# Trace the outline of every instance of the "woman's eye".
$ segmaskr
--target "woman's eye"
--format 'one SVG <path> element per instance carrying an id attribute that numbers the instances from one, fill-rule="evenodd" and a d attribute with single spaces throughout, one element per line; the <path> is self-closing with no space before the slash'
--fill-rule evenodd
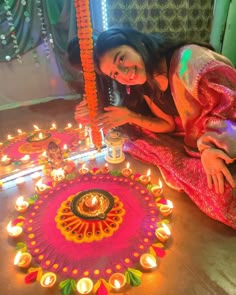
<path id="1" fill-rule="evenodd" d="M 124 60 L 124 56 L 125 55 L 121 56 L 119 60 L 119 64 L 123 64 Z"/>

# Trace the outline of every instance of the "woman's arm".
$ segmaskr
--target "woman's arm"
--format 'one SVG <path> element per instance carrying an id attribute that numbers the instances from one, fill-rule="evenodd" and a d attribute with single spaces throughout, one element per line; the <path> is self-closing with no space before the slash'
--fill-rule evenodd
<path id="1" fill-rule="evenodd" d="M 106 132 L 108 130 L 122 125 L 128 123 L 137 125 L 141 127 L 149 130 L 153 132 L 162 133 L 166 133 L 175 131 L 175 125 L 173 117 L 168 115 L 164 113 L 146 96 L 145 99 L 155 117 L 150 117 L 139 114 L 132 111 L 125 107 L 119 107 L 111 106 L 104 108 L 106 112 L 98 117 L 95 122 L 96 124 Z"/>

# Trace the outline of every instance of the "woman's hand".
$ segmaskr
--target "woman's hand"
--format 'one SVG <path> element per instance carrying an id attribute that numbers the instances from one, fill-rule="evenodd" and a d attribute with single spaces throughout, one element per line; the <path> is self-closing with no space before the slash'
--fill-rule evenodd
<path id="1" fill-rule="evenodd" d="M 202 152 L 201 159 L 202 164 L 207 176 L 208 187 L 212 190 L 213 186 L 214 186 L 216 193 L 224 194 L 224 190 L 225 180 L 230 184 L 233 189 L 235 187 L 235 183 L 231 174 L 226 165 L 232 163 L 233 159 L 229 157 L 226 153 L 219 149 L 213 148 L 208 148 Z"/>
<path id="2" fill-rule="evenodd" d="M 95 119 L 95 123 L 97 124 L 99 128 L 103 128 L 103 129 L 105 133 L 109 130 L 116 127 L 120 126 L 129 122 L 131 111 L 129 110 L 125 107 L 109 106 L 110 107 L 105 107 L 104 109 L 106 112 Z"/>
<path id="3" fill-rule="evenodd" d="M 85 98 L 83 98 L 83 100 L 76 106 L 75 111 L 75 115 L 74 113 L 75 119 L 76 121 L 84 125 L 86 125 L 90 123 L 89 118 L 88 106 L 87 102 Z"/>

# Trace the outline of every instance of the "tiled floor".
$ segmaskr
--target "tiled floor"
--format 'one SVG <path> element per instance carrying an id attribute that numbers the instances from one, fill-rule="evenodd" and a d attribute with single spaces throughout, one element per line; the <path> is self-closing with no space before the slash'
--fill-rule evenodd
<path id="1" fill-rule="evenodd" d="M 138 287 L 127 287 L 119 294 L 129 295 L 236 295 L 236 232 L 230 228 L 209 218 L 199 210 L 185 194 L 174 191 L 164 185 L 164 196 L 174 202 L 174 211 L 171 218 L 171 227 L 172 237 L 167 243 L 166 256 L 160 260 L 160 264 L 155 271 L 142 274 L 142 284 Z M 9 184 L 0 191 L 0 222 L 1 226 L 0 261 L 1 266 L 0 271 L 0 295 L 26 295 L 61 294 L 57 285 L 49 290 L 41 287 L 39 283 L 24 284 L 25 272 L 13 266 L 14 248 L 15 241 L 9 238 L 5 229 L 14 209 L 14 203 L 19 192 L 18 188 L 14 185 Z M 2 142 L 7 134 L 14 134 L 18 128 L 25 130 L 31 130 L 34 123 L 46 129 L 54 121 L 63 128 L 68 122 L 75 124 L 73 116 L 75 101 L 57 100 L 53 102 L 0 112 L 0 132 Z M 133 168 L 140 173 L 147 171 L 148 166 L 133 159 L 126 155 Z M 22 193 L 33 193 L 32 180 L 27 180 Z M 152 178 L 155 183 L 160 176 L 158 169 L 152 165 Z M 104 158 L 100 157 L 96 160 L 96 165 L 104 164 Z M 114 170 L 121 168 L 122 164 L 113 165 Z M 109 294 L 118 294 L 114 291 Z"/>

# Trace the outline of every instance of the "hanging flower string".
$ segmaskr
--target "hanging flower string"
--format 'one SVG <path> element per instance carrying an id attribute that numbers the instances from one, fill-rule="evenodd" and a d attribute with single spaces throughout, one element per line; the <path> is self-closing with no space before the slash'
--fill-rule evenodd
<path id="1" fill-rule="evenodd" d="M 94 118 L 96 117 L 98 109 L 98 104 L 96 82 L 96 75 L 94 70 L 93 55 L 93 44 L 92 31 L 93 33 L 90 16 L 89 0 L 75 0 L 74 2 L 75 6 L 77 23 L 78 39 L 79 39 L 80 53 L 83 72 L 85 87 L 85 94 L 87 98 L 89 117 L 91 124 L 93 142 L 97 149 L 101 149 L 101 134 L 100 132 L 94 123 Z"/>

